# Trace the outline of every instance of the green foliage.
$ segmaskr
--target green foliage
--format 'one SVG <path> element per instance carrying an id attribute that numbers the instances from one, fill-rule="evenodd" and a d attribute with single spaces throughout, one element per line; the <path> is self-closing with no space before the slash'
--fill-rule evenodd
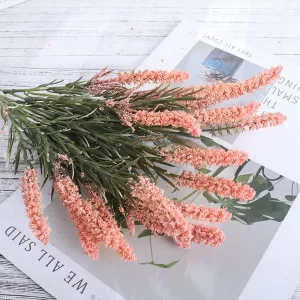
<path id="1" fill-rule="evenodd" d="M 148 229 L 145 230 L 138 235 L 138 238 L 140 238 L 154 235 L 152 231 Z M 156 233 L 157 236 L 163 236 L 163 234 Z"/>
<path id="2" fill-rule="evenodd" d="M 227 210 L 233 214 L 232 220 L 237 220 L 241 222 L 249 225 L 258 222 L 264 221 L 271 220 L 279 222 L 283 221 L 291 206 L 284 202 L 277 199 L 272 198 L 269 192 L 261 197 L 255 199 L 246 203 L 242 202 L 239 202 L 235 199 L 231 199 L 227 198 L 223 199 L 219 197 L 213 195 L 207 192 L 204 192 L 203 195 L 209 202 L 214 203 L 220 203 L 222 208 L 227 208 Z"/>
<path id="3" fill-rule="evenodd" d="M 219 203 L 219 199 L 214 197 L 212 194 L 206 191 L 204 193 L 203 191 L 203 196 L 206 198 L 209 203 Z"/>
<path id="4" fill-rule="evenodd" d="M 273 190 L 273 186 L 271 182 L 271 181 L 260 175 L 256 175 L 258 176 L 254 176 L 253 180 L 249 183 L 250 187 L 252 187 L 256 192 L 256 196 L 258 196 L 261 192 L 265 191 L 269 191 Z"/>
<path id="5" fill-rule="evenodd" d="M 291 195 L 287 195 L 286 194 L 285 199 L 289 201 L 294 201 L 297 197 L 298 196 Z"/>
<path id="6" fill-rule="evenodd" d="M 256 195 L 253 200 L 246 202 L 239 201 L 238 199 L 222 198 L 216 195 L 206 192 L 202 193 L 209 203 L 217 203 L 221 204 L 221 207 L 226 208 L 233 215 L 232 219 L 249 225 L 258 222 L 270 220 L 279 222 L 283 221 L 290 208 L 290 205 L 284 201 L 272 198 L 270 191 L 274 190 L 274 185 L 269 179 L 264 176 L 263 167 L 259 168 L 256 174 L 248 174 L 238 175 L 246 164 L 244 164 L 242 168 L 239 168 L 237 174 L 236 172 L 234 181 L 244 184 L 248 184 L 256 191 Z M 285 198 L 290 201 L 294 200 L 296 196 L 286 195 Z"/>
<path id="7" fill-rule="evenodd" d="M 211 172 L 212 171 L 206 168 L 201 168 L 200 167 L 199 172 L 203 174 L 207 174 Z"/>
<path id="8" fill-rule="evenodd" d="M 79 80 L 60 87 L 56 81 L 28 89 L 7 89 L 0 91 L 0 109 L 9 107 L 8 118 L 11 122 L 8 143 L 8 156 L 11 156 L 14 144 L 17 148 L 14 158 L 14 171 L 18 172 L 20 161 L 31 166 L 38 162 L 46 180 L 53 177 L 53 167 L 57 160 L 57 154 L 64 154 L 70 157 L 74 163 L 70 166 L 64 166 L 69 174 L 76 183 L 92 183 L 97 185 L 101 190 L 106 191 L 105 196 L 112 207 L 124 206 L 124 199 L 130 192 L 128 180 L 137 178 L 138 174 L 143 173 L 153 179 L 160 178 L 176 188 L 172 180 L 174 174 L 166 172 L 166 168 L 173 166 L 157 154 L 155 146 L 160 145 L 164 146 L 174 142 L 178 144 L 184 141 L 179 138 L 190 136 L 182 129 L 173 129 L 166 127 L 151 127 L 136 126 L 133 133 L 130 127 L 122 125 L 116 110 L 109 107 L 104 102 L 108 100 L 119 101 L 126 99 L 129 91 L 123 87 L 117 91 L 109 90 L 105 91 L 98 97 L 93 97 L 85 91 L 88 82 Z M 170 110 L 188 110 L 179 104 L 178 100 L 195 100 L 191 91 L 180 88 L 170 88 L 166 86 L 160 86 L 145 93 L 135 92 L 131 97 L 131 107 L 137 110 L 141 109 Z M 2 111 L 2 118 L 6 118 Z"/>
<path id="9" fill-rule="evenodd" d="M 46 180 L 53 177 L 53 167 L 57 160 L 57 154 L 65 154 L 71 158 L 74 163 L 70 166 L 63 166 L 76 183 L 92 183 L 97 185 L 105 194 L 106 199 L 112 208 L 121 227 L 127 227 L 124 217 L 118 210 L 120 205 L 124 207 L 124 199 L 130 197 L 129 179 L 136 179 L 139 174 L 144 173 L 155 181 L 160 178 L 177 190 L 172 178 L 177 175 L 165 171 L 173 166 L 158 155 L 156 148 L 169 146 L 175 144 L 189 146 L 186 138 L 190 136 L 183 129 L 164 127 L 150 127 L 136 126 L 133 133 L 130 127 L 122 124 L 117 110 L 109 107 L 105 104 L 107 100 L 122 101 L 128 97 L 128 90 L 124 87 L 117 90 L 106 90 L 98 97 L 93 97 L 86 92 L 87 82 L 80 80 L 64 85 L 57 85 L 61 82 L 56 81 L 33 88 L 27 89 L 5 89 L 0 92 L 0 101 L 1 115 L 5 123 L 9 119 L 11 123 L 8 141 L 8 157 L 11 157 L 14 144 L 16 149 L 14 156 L 14 169 L 17 173 L 21 161 L 31 166 L 38 162 Z M 246 203 L 236 199 L 222 198 L 207 192 L 202 193 L 208 202 L 219 203 L 233 213 L 233 218 L 247 224 L 268 220 L 282 221 L 290 206 L 287 202 L 272 199 L 270 193 L 274 188 L 273 182 L 264 176 L 262 167 L 254 174 L 239 174 L 247 162 L 237 169 L 234 180 L 251 186 L 256 192 L 256 198 Z M 179 102 L 196 100 L 191 91 L 177 87 L 160 86 L 145 92 L 132 92 L 131 97 L 131 108 L 138 110 L 153 110 L 157 111 L 172 110 L 189 111 Z M 212 134 L 220 134 L 236 132 L 237 128 L 221 127 L 204 129 Z M 210 138 L 202 135 L 199 140 L 207 147 L 221 147 Z M 217 177 L 226 167 L 219 167 L 213 172 L 206 168 L 201 168 L 199 172 Z M 152 236 L 151 230 L 144 230 L 138 237 Z M 286 201 L 294 201 L 293 187 L 290 195 L 285 195 Z M 8 116 L 4 115 L 2 108 L 8 109 Z M 195 195 L 196 190 L 188 196 Z"/>
<path id="10" fill-rule="evenodd" d="M 142 265 L 153 265 L 157 267 L 164 268 L 170 268 L 177 264 L 179 261 L 180 260 L 175 260 L 177 261 L 174 261 L 168 264 L 162 264 L 154 263 L 153 261 L 140 263 Z"/>
<path id="11" fill-rule="evenodd" d="M 243 174 L 245 175 L 241 175 L 237 176 L 236 180 L 234 181 L 239 182 L 241 182 L 239 183 L 245 184 L 249 182 L 249 179 L 254 175 L 252 174 Z"/>
<path id="12" fill-rule="evenodd" d="M 205 136 L 201 135 L 200 138 L 200 140 L 205 146 L 210 147 L 216 147 L 221 146 L 215 142 L 211 139 Z"/>
<path id="13" fill-rule="evenodd" d="M 230 124 L 224 124 L 226 125 L 210 126 L 209 128 L 201 130 L 204 132 L 206 132 L 212 135 L 212 136 L 216 136 L 233 135 L 239 133 L 241 129 L 239 126 L 237 126 Z"/>
<path id="14" fill-rule="evenodd" d="M 153 235 L 152 231 L 147 229 L 145 230 L 138 235 L 138 238 L 140 238 Z"/>
<path id="15" fill-rule="evenodd" d="M 272 199 L 270 193 L 267 193 L 266 195 L 248 203 L 243 205 L 236 206 L 234 207 L 235 211 L 234 218 L 242 221 L 248 224 L 269 220 L 271 220 L 279 222 L 283 221 L 287 213 L 291 206 L 283 202 L 276 199 Z"/>
<path id="16" fill-rule="evenodd" d="M 65 85 L 59 85 L 59 80 L 28 89 L 8 89 L 0 90 L 0 112 L 5 124 L 10 120 L 8 144 L 8 158 L 12 155 L 15 145 L 14 164 L 14 171 L 18 172 L 21 161 L 30 166 L 38 164 L 45 178 L 45 182 L 55 176 L 54 167 L 60 154 L 68 156 L 73 163 L 61 165 L 77 185 L 91 184 L 97 187 L 113 211 L 120 228 L 128 228 L 124 215 L 120 211 L 120 207 L 125 208 L 129 201 L 137 201 L 131 197 L 130 180 L 136 180 L 140 174 L 144 174 L 156 182 L 159 178 L 169 184 L 174 190 L 178 189 L 174 178 L 178 175 L 169 171 L 175 166 L 167 162 L 159 154 L 158 149 L 174 145 L 183 145 L 187 147 L 194 147 L 188 138 L 192 137 L 182 128 L 173 128 L 169 126 L 157 126 L 147 127 L 134 124 L 134 129 L 123 124 L 122 116 L 130 110 L 163 111 L 180 111 L 191 112 L 181 102 L 198 100 L 193 95 L 199 91 L 179 87 L 159 86 L 147 91 L 130 90 L 122 86 L 104 90 L 96 98 L 85 91 L 89 83 L 81 79 Z M 256 192 L 256 196 L 252 201 L 242 202 L 237 199 L 223 198 L 208 192 L 202 193 L 209 203 L 218 203 L 232 213 L 233 219 L 248 224 L 269 220 L 281 222 L 291 206 L 287 203 L 295 199 L 292 186 L 291 195 L 285 195 L 286 201 L 282 201 L 272 198 L 270 193 L 274 188 L 275 183 L 264 175 L 263 167 L 260 167 L 256 174 L 239 174 L 247 162 L 237 169 L 234 178 L 236 182 L 250 185 Z M 146 228 L 137 238 L 149 237 L 152 261 L 140 263 L 144 265 L 151 265 L 162 268 L 169 268 L 177 264 L 179 260 L 164 264 L 154 262 L 151 238 L 156 233 Z M 233 134 L 239 129 L 226 124 L 222 127 L 212 127 L 202 130 L 214 135 Z M 206 168 L 200 168 L 199 173 L 217 176 L 227 168 L 222 166 L 213 171 Z M 199 141 L 208 148 L 221 146 L 210 138 L 202 135 Z M 195 190 L 179 201 L 185 200 L 192 196 L 197 197 L 201 192 Z M 130 98 L 130 107 L 126 112 L 121 104 Z M 107 101 L 113 101 L 113 106 L 109 105 Z M 139 221 L 134 224 L 140 225 Z"/>

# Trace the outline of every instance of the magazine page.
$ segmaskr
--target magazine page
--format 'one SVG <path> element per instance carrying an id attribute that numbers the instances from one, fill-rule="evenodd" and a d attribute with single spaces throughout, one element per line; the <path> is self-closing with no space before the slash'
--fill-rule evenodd
<path id="1" fill-rule="evenodd" d="M 63 253 L 56 247 L 56 243 L 66 243 L 62 240 L 57 241 L 52 240 L 50 244 L 44 245 L 34 237 L 28 225 L 28 219 L 21 201 L 22 195 L 19 189 L 3 203 L 0 208 L 0 253 L 17 266 L 22 271 L 57 299 L 88 300 L 112 299 L 117 300 L 124 300 L 126 299 L 93 276 L 84 268 L 70 258 L 69 253 L 74 248 L 78 250 L 80 246 L 73 243 L 68 244 L 69 250 Z M 51 188 L 48 184 L 43 191 L 43 197 L 46 201 L 50 200 Z M 52 223 L 54 233 L 59 233 L 57 228 Z M 44 207 L 51 202 L 44 202 Z M 78 259 L 80 260 L 85 257 L 80 253 L 82 257 Z M 75 242 L 76 238 L 72 240 Z"/>
<path id="2" fill-rule="evenodd" d="M 292 217 L 295 207 L 290 210 L 291 205 L 298 206 L 297 197 L 298 193 L 299 173 L 296 167 L 299 163 L 298 153 L 300 149 L 300 143 L 298 139 L 293 138 L 299 130 L 298 113 L 300 90 L 298 80 L 294 73 L 295 66 L 289 62 L 282 62 L 269 55 L 258 55 L 253 49 L 253 45 L 241 44 L 227 37 L 228 33 L 207 31 L 194 22 L 184 21 L 165 40 L 141 65 L 139 69 L 147 69 L 151 66 L 157 69 L 181 70 L 190 72 L 192 78 L 183 85 L 194 85 L 213 84 L 218 81 L 229 82 L 242 82 L 251 77 L 260 74 L 270 67 L 283 64 L 284 68 L 280 78 L 270 85 L 256 92 L 223 103 L 216 107 L 226 107 L 234 105 L 244 105 L 253 101 L 258 101 L 261 105 L 260 112 L 265 113 L 279 111 L 287 115 L 288 119 L 283 126 L 259 130 L 234 133 L 228 136 L 222 132 L 213 136 L 208 134 L 218 145 L 230 149 L 238 149 L 248 151 L 250 161 L 241 168 L 234 170 L 224 170 L 220 175 L 226 176 L 231 171 L 229 178 L 249 184 L 257 189 L 257 197 L 248 205 L 244 206 L 232 203 L 225 205 L 241 222 L 232 222 L 232 236 L 239 236 L 238 240 L 247 244 L 243 253 L 235 254 L 235 260 L 247 258 L 247 262 L 232 265 L 231 270 L 235 275 L 239 274 L 233 269 L 243 267 L 250 271 L 251 257 L 256 261 L 263 257 L 260 263 L 243 294 L 242 299 L 283 299 L 288 298 L 286 294 L 281 294 L 273 290 L 275 281 L 286 283 L 281 285 L 281 291 L 285 292 L 290 288 L 290 296 L 298 281 L 297 274 L 292 272 L 296 255 L 287 263 L 283 254 L 276 267 L 281 272 L 274 272 L 270 285 L 266 285 L 263 280 L 264 276 L 270 276 L 269 271 L 271 261 L 281 253 L 284 253 L 282 245 L 289 239 L 289 247 L 299 248 L 299 241 L 295 241 L 293 235 L 289 234 L 288 226 L 294 226 L 297 219 Z M 246 249 L 254 246 L 259 253 L 255 259 L 254 251 L 250 254 Z M 237 234 L 237 228 L 244 223 L 245 225 L 243 234 Z M 205 193 L 204 197 L 209 202 L 218 202 Z M 256 231 L 256 236 L 250 238 L 249 234 L 252 229 Z M 262 246 L 267 239 L 271 245 L 266 253 L 267 245 Z M 293 283 L 283 279 L 294 277 Z M 172 49 L 172 55 L 165 54 Z M 178 39 L 186 42 L 178 44 Z M 216 146 L 208 142 L 206 146 Z M 264 191 L 260 190 L 263 184 L 265 186 Z M 236 245 L 240 250 L 239 241 Z M 257 267 L 253 265 L 252 272 Z"/>
<path id="3" fill-rule="evenodd" d="M 294 71 L 294 65 L 289 61 L 278 61 L 277 57 L 270 55 L 259 55 L 253 51 L 253 45 L 240 44 L 236 41 L 226 38 L 226 33 L 219 34 L 215 32 L 207 31 L 195 22 L 183 21 L 147 59 L 140 65 L 138 69 L 149 69 L 150 65 L 153 69 L 181 70 L 190 72 L 192 78 L 181 85 L 201 85 L 215 82 L 220 79 L 216 75 L 222 75 L 229 82 L 243 81 L 262 72 L 271 66 L 284 65 L 280 78 L 269 86 L 234 100 L 226 101 L 221 104 L 222 107 L 246 104 L 252 101 L 257 101 L 261 103 L 261 112 L 272 112 L 279 111 L 288 116 L 287 121 L 281 126 L 236 134 L 227 137 L 219 135 L 214 139 L 219 143 L 229 148 L 235 148 L 247 151 L 251 159 L 291 179 L 300 182 L 300 175 L 296 168 L 291 168 L 291 163 L 296 164 L 300 163 L 300 157 L 296 154 L 300 146 L 300 140 L 291 138 L 299 130 L 300 124 L 297 120 L 300 92 L 300 84 Z M 280 157 L 283 153 L 290 153 L 284 160 L 278 160 L 273 157 Z M 261 151 L 258 150 L 254 140 L 258 139 Z M 179 38 L 184 39 L 184 43 L 176 43 Z M 167 54 L 172 48 L 172 55 Z"/>
<path id="4" fill-rule="evenodd" d="M 151 236 L 143 226 L 138 226 L 136 236 L 130 236 L 126 228 L 122 228 L 126 238 L 135 250 L 138 258 L 138 263 L 126 263 L 120 260 L 117 254 L 105 248 L 101 247 L 99 260 L 93 261 L 83 253 L 74 227 L 60 201 L 55 198 L 50 202 L 50 189 L 43 190 L 47 204 L 45 211 L 52 229 L 50 244 L 44 247 L 30 232 L 20 190 L 14 194 L 0 206 L 0 252 L 8 259 L 55 297 L 62 300 L 70 298 L 75 299 L 134 299 L 157 300 L 170 299 L 174 300 L 191 299 L 215 300 L 224 299 L 260 300 L 270 299 L 275 300 L 290 299 L 298 283 L 300 263 L 297 259 L 300 249 L 300 238 L 289 232 L 300 225 L 298 214 L 300 203 L 298 195 L 300 178 L 297 169 L 300 142 L 295 138 L 298 131 L 297 113 L 299 95 L 297 81 L 292 73 L 293 67 L 285 63 L 282 77 L 269 86 L 255 93 L 226 103 L 224 105 L 245 104 L 253 100 L 261 101 L 261 112 L 280 111 L 288 116 L 288 120 L 283 126 L 235 134 L 227 138 L 221 135 L 213 136 L 204 132 L 199 140 L 192 141 L 206 148 L 238 149 L 248 151 L 250 159 L 240 167 L 215 168 L 208 166 L 199 170 L 205 174 L 215 174 L 242 183 L 248 183 L 256 192 L 255 198 L 248 202 L 238 202 L 218 197 L 208 192 L 193 194 L 187 202 L 225 208 L 233 215 L 233 219 L 219 226 L 226 234 L 226 242 L 215 248 L 194 245 L 188 250 L 177 247 L 165 238 Z M 217 80 L 229 82 L 238 82 L 260 73 L 278 63 L 270 57 L 258 56 L 246 45 L 238 45 L 238 41 L 231 41 L 222 35 L 208 33 L 193 22 L 182 22 L 145 61 L 138 69 L 182 69 L 192 74 L 189 84 L 213 83 Z M 175 192 L 164 183 L 160 183 L 170 198 L 182 199 L 190 193 L 189 188 Z"/>

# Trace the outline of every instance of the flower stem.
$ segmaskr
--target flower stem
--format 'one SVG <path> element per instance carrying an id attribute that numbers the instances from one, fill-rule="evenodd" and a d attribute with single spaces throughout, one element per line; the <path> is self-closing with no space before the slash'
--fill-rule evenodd
<path id="1" fill-rule="evenodd" d="M 150 245 L 151 257 L 153 263 L 154 261 L 153 254 L 152 241 L 151 236 L 149 237 L 150 241 Z"/>

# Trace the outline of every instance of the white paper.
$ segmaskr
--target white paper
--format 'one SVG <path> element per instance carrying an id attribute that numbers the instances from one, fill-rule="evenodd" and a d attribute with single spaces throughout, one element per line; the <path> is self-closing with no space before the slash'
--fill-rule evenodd
<path id="1" fill-rule="evenodd" d="M 138 263 L 126 263 L 121 261 L 116 253 L 108 249 L 101 248 L 99 261 L 93 261 L 83 254 L 73 225 L 59 200 L 55 198 L 45 210 L 52 229 L 50 244 L 44 247 L 33 236 L 28 228 L 28 222 L 19 190 L 0 206 L 0 252 L 45 289 L 59 300 L 72 299 L 98 299 L 163 300 L 167 299 L 178 300 L 186 299 L 217 300 L 221 299 L 258 300 L 270 299 L 275 300 L 290 299 L 299 280 L 300 261 L 297 259 L 300 252 L 300 238 L 293 231 L 300 226 L 298 215 L 300 203 L 299 197 L 295 200 L 283 222 L 267 221 L 258 221 L 251 225 L 245 225 L 236 221 L 230 221 L 220 227 L 227 235 L 226 241 L 216 249 L 194 245 L 188 250 L 180 249 L 165 238 L 152 238 L 155 263 L 167 263 L 181 259 L 172 269 L 165 269 L 139 264 L 151 260 L 149 238 L 130 237 L 125 229 L 126 238 L 136 251 Z M 287 78 L 295 78 L 294 66 L 286 64 L 281 81 L 253 96 L 261 96 L 264 111 L 281 111 L 290 117 L 284 126 L 248 133 L 244 133 L 232 139 L 216 138 L 218 142 L 229 148 L 243 149 L 248 152 L 252 161 L 243 170 L 242 174 L 253 174 L 262 168 L 266 175 L 273 179 L 281 175 L 280 179 L 273 181 L 273 190 L 266 193 L 281 200 L 288 194 L 296 195 L 300 176 L 297 170 L 299 164 L 300 142 L 297 138 L 298 128 L 297 116 L 299 109 L 298 92 L 295 79 L 292 86 L 286 86 Z M 209 34 L 193 22 L 182 22 L 146 60 L 139 69 L 173 69 L 179 66 L 197 74 L 197 67 L 205 58 L 216 47 L 242 57 L 243 61 L 234 73 L 235 79 L 241 80 L 277 63 L 271 56 L 266 58 L 255 55 L 247 45 L 238 46 L 238 42 L 224 38 L 224 34 Z M 55 258 L 47 267 L 50 258 L 39 260 L 42 248 Z M 236 169 L 227 169 L 220 175 L 231 178 L 235 175 Z M 28 244 L 27 237 L 37 244 L 29 251 L 25 251 Z M 78 280 L 67 283 L 71 271 L 75 273 Z M 206 199 L 200 197 L 194 202 L 208 205 Z M 10 235 L 8 229 L 11 226 L 17 227 L 16 231 Z M 45 198 L 49 202 L 48 190 L 44 190 Z M 78 291 L 76 283 L 83 278 Z M 184 190 L 175 196 L 182 196 L 187 192 Z M 58 260 L 57 271 L 52 272 Z M 138 233 L 144 229 L 139 225 Z M 284 93 L 290 93 L 283 100 Z M 58 270 L 61 262 L 65 265 Z M 191 80 L 201 80 L 197 76 Z M 23 232 L 15 238 L 18 231 Z M 279 209 L 274 212 L 283 213 Z M 86 288 L 81 287 L 86 282 Z M 242 100 L 249 101 L 249 97 Z"/>
<path id="2" fill-rule="evenodd" d="M 25 0 L 0 0 L 0 11 L 6 8 L 8 8 L 21 3 L 27 1 Z"/>
<path id="3" fill-rule="evenodd" d="M 52 243 L 45 246 L 33 236 L 28 226 L 28 221 L 25 210 L 20 200 L 22 196 L 19 189 L 6 201 L 1 205 L 0 216 L 1 220 L 0 225 L 0 250 L 3 255 L 17 266 L 22 271 L 56 298 L 58 299 L 91 300 L 104 300 L 109 299 L 120 300 L 124 300 L 124 298 L 93 276 L 83 268 L 72 260 L 66 255 L 57 249 Z M 46 190 L 45 188 L 43 197 L 50 200 L 50 191 L 45 196 Z M 58 230 L 52 224 L 52 230 Z"/>
<path id="4" fill-rule="evenodd" d="M 252 100 L 260 101 L 262 105 L 261 112 L 268 112 L 280 111 L 288 116 L 288 120 L 281 126 L 241 134 L 233 141 L 227 141 L 223 138 L 214 138 L 215 140 L 228 148 L 244 150 L 248 152 L 250 159 L 296 182 L 300 182 L 300 175 L 298 170 L 300 146 L 300 140 L 295 137 L 299 131 L 300 122 L 298 120 L 299 112 L 300 84 L 294 71 L 295 65 L 285 61 L 281 78 L 262 92 L 256 92 Z M 253 45 L 241 44 L 227 37 L 228 32 L 209 32 L 194 22 L 184 21 L 155 50 L 142 64 L 138 69 L 166 69 L 171 70 L 178 69 L 192 72 L 192 80 L 186 84 L 198 84 L 194 70 L 199 63 L 193 60 L 193 51 L 197 53 L 199 60 L 204 46 L 199 44 L 203 43 L 235 55 L 244 59 L 243 68 L 239 72 L 240 79 L 244 80 L 254 75 L 251 71 L 260 69 L 253 66 L 265 68 L 283 63 L 272 56 L 258 55 L 253 51 Z M 299 196 L 294 203 L 291 209 L 262 258 L 257 268 L 253 273 L 239 299 L 290 299 L 299 280 L 299 272 L 300 262 L 297 255 L 300 248 L 300 238 L 296 238 L 292 230 L 299 225 L 297 214 L 299 203 Z M 241 99 L 230 101 L 225 106 L 241 103 L 248 103 L 250 97 L 246 96 Z M 252 254 L 250 250 L 244 254 L 246 259 L 250 259 Z M 231 299 L 227 294 L 223 294 L 225 299 Z M 245 68 L 245 62 L 249 65 Z M 237 262 L 235 257 L 233 264 Z M 276 265 L 272 265 L 276 259 Z M 231 268 L 228 272 L 234 272 Z M 202 50 L 194 49 L 198 47 Z M 262 230 L 259 234 L 264 234 Z M 289 253 L 288 258 L 285 253 Z"/>

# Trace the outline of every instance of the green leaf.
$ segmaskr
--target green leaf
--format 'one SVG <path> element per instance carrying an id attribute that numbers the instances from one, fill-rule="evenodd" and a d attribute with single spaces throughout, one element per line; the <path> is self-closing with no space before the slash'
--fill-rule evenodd
<path id="1" fill-rule="evenodd" d="M 199 171 L 200 172 L 204 174 L 207 174 L 211 172 L 212 171 L 206 168 L 200 168 Z"/>
<path id="2" fill-rule="evenodd" d="M 218 200 L 212 196 L 209 192 L 205 191 L 204 193 L 203 191 L 203 195 L 207 200 L 208 202 L 217 203 L 218 203 Z"/>
<path id="3" fill-rule="evenodd" d="M 141 265 L 154 264 L 154 262 L 152 261 L 148 262 L 138 263 Z"/>
<path id="4" fill-rule="evenodd" d="M 200 136 L 200 141 L 205 145 L 208 147 L 215 147 L 215 146 L 219 147 L 220 145 L 215 142 L 211 139 L 207 137 L 203 136 Z"/>
<path id="5" fill-rule="evenodd" d="M 245 175 L 240 175 L 237 177 L 235 181 L 238 182 L 245 184 L 248 183 L 248 182 L 252 175 L 253 176 L 252 174 L 251 174 L 243 174 Z"/>
<path id="6" fill-rule="evenodd" d="M 18 149 L 15 155 L 14 163 L 15 165 L 15 169 L 14 167 L 15 174 L 17 173 L 19 165 L 21 151 L 21 147 L 18 147 Z"/>
<path id="7" fill-rule="evenodd" d="M 273 198 L 271 202 L 270 200 L 270 208 L 269 217 L 270 215 L 273 219 L 274 217 L 274 221 L 281 222 L 283 221 L 289 210 L 291 206 L 279 200 L 275 199 L 276 200 L 275 202 Z"/>
<path id="8" fill-rule="evenodd" d="M 285 199 L 289 201 L 294 201 L 297 197 L 298 196 L 291 195 L 287 195 L 286 194 Z"/>
<path id="9" fill-rule="evenodd" d="M 143 231 L 138 237 L 139 238 L 150 236 L 154 235 L 152 231 L 147 229 Z M 156 233 L 156 236 L 164 236 L 164 234 Z M 140 223 L 139 225 L 141 225 Z"/>
<path id="10" fill-rule="evenodd" d="M 46 175 L 41 186 L 41 188 L 43 188 L 48 180 L 49 178 L 48 174 L 47 177 Z"/>
<path id="11" fill-rule="evenodd" d="M 237 205 L 247 207 L 252 209 L 256 209 L 258 211 L 263 212 L 269 209 L 269 203 L 272 198 L 270 193 L 268 193 L 262 197 L 253 200 L 245 203 L 244 205 L 240 205 L 242 204 L 241 202 Z"/>
<path id="12" fill-rule="evenodd" d="M 228 209 L 233 215 L 233 219 L 241 221 L 246 224 L 250 225 L 256 222 L 259 222 L 268 220 L 271 219 L 267 217 L 270 207 L 271 194 L 269 193 L 264 196 L 260 198 L 250 202 L 240 202 L 235 204 L 233 209 L 232 210 L 230 206 Z"/>
<path id="13" fill-rule="evenodd" d="M 51 192 L 51 198 L 50 196 L 51 202 L 53 200 L 54 192 L 55 192 L 53 187 L 52 185 Z"/>
<path id="14" fill-rule="evenodd" d="M 261 192 L 265 191 L 269 191 L 273 186 L 271 182 L 264 177 L 260 175 L 256 176 L 255 176 L 249 185 L 256 191 L 256 195 L 258 196 Z"/>
<path id="15" fill-rule="evenodd" d="M 126 221 L 127 220 L 123 220 L 120 222 L 120 226 L 125 229 L 129 228 L 128 227 Z"/>
<path id="16" fill-rule="evenodd" d="M 125 219 L 120 222 L 120 226 L 125 229 L 129 228 L 128 227 L 128 226 Z M 142 225 L 142 223 L 138 221 L 135 221 L 134 224 L 137 225 Z"/>
<path id="17" fill-rule="evenodd" d="M 179 200 L 178 201 L 179 202 L 181 202 L 187 199 L 193 195 L 197 193 L 199 193 L 199 191 L 197 190 L 195 190 L 193 191 L 181 199 Z M 178 200 L 173 200 L 176 201 Z"/>
<path id="18" fill-rule="evenodd" d="M 154 261 L 140 263 L 140 265 L 153 265 L 157 267 L 164 268 L 170 268 L 175 265 L 179 262 L 179 260 L 175 260 L 177 261 L 174 261 L 168 264 L 159 264 L 152 262 Z"/>
<path id="19" fill-rule="evenodd" d="M 148 229 L 145 230 L 138 235 L 138 239 L 139 238 L 145 237 L 153 235 L 152 231 Z"/>
<path id="20" fill-rule="evenodd" d="M 267 193 L 266 195 L 260 198 L 245 204 L 241 202 L 235 204 L 233 208 L 228 206 L 228 210 L 233 214 L 233 219 L 241 221 L 249 225 L 258 222 L 264 221 L 271 220 L 279 222 L 283 221 L 290 208 L 290 205 L 277 199 L 271 198 L 271 194 Z"/>
<path id="21" fill-rule="evenodd" d="M 227 166 L 222 166 L 218 167 L 213 173 L 212 176 L 215 177 L 217 176 L 227 168 Z"/>
<path id="22" fill-rule="evenodd" d="M 246 161 L 241 165 L 238 167 L 234 175 L 234 180 L 233 178 L 234 182 L 238 176 L 243 169 L 249 162 L 249 161 L 250 160 Z"/>

